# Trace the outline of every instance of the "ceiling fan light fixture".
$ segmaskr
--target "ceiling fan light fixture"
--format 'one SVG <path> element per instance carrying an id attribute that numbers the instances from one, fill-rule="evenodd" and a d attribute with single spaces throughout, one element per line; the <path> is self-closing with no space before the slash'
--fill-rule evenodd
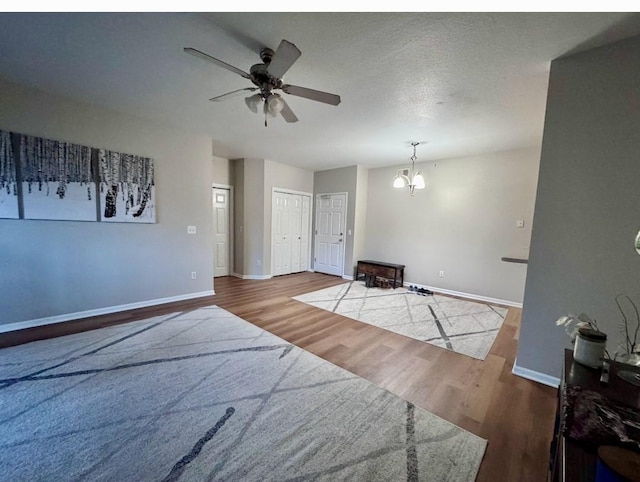
<path id="1" fill-rule="evenodd" d="M 245 102 L 246 104 L 252 112 L 257 113 L 258 113 L 258 105 L 259 107 L 261 101 L 260 94 L 255 94 L 253 95 L 245 98 Z"/>
<path id="2" fill-rule="evenodd" d="M 280 96 L 276 94 L 271 94 L 266 101 L 269 112 L 275 116 L 279 114 L 283 109 L 284 105 L 282 100 Z"/>

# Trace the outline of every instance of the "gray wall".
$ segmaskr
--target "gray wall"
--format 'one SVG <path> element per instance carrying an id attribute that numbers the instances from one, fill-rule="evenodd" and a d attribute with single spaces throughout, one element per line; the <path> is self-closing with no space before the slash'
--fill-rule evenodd
<path id="1" fill-rule="evenodd" d="M 213 169 L 212 182 L 214 183 L 226 185 L 233 185 L 232 168 L 232 161 L 213 155 L 212 158 Z"/>
<path id="2" fill-rule="evenodd" d="M 244 166 L 244 218 L 241 227 L 243 231 L 241 235 L 244 239 L 243 260 L 243 270 L 240 274 L 251 276 L 260 276 L 264 275 L 263 256 L 265 227 L 263 206 L 264 200 L 264 159 L 244 159 L 236 162 L 242 162 Z"/>
<path id="3" fill-rule="evenodd" d="M 356 166 L 314 172 L 314 189 L 313 218 L 312 225 L 315 226 L 315 211 L 316 207 L 315 198 L 317 194 L 347 192 L 347 232 L 345 238 L 345 251 L 344 270 L 343 274 L 347 276 L 353 276 L 354 272 L 354 261 L 353 254 L 354 246 L 355 216 L 357 177 L 358 170 Z M 312 262 L 313 262 L 315 243 L 315 237 L 312 241 Z M 347 234 L 350 229 L 353 235 Z"/>
<path id="4" fill-rule="evenodd" d="M 354 203 L 354 220 L 353 243 L 353 263 L 356 264 L 359 259 L 364 259 L 366 234 L 367 201 L 368 195 L 368 168 L 357 165 L 356 189 Z"/>
<path id="5" fill-rule="evenodd" d="M 633 241 L 640 225 L 640 97 L 638 88 L 640 76 L 640 37 L 571 56 L 552 62 L 536 205 L 517 366 L 557 377 L 560 373 L 563 348 L 570 347 L 567 336 L 553 324 L 558 317 L 569 312 L 585 312 L 596 319 L 609 336 L 608 349 L 615 351 L 619 339 L 618 325 L 621 320 L 614 302 L 616 293 L 625 293 L 640 304 L 640 258 L 633 248 Z"/>
<path id="6" fill-rule="evenodd" d="M 244 160 L 241 159 L 231 160 L 231 165 L 232 177 L 234 181 L 234 259 L 233 273 L 239 275 L 245 273 L 244 264 L 244 225 L 245 221 L 244 216 L 245 208 L 244 195 L 245 191 L 244 186 L 244 171 L 245 167 Z"/>
<path id="7" fill-rule="evenodd" d="M 369 170 L 367 214 L 364 257 L 406 265 L 404 281 L 467 294 L 522 304 L 526 271 L 526 265 L 501 262 L 501 257 L 526 257 L 528 253 L 540 151 L 532 148 L 487 154 L 473 157 L 443 160 L 436 163 L 417 163 L 416 168 L 423 171 L 427 189 L 417 190 L 412 198 L 407 188 L 397 189 L 392 187 L 393 178 L 399 166 Z M 516 228 L 517 219 L 525 220 L 525 228 Z M 439 277 L 440 270 L 444 271 L 444 278 Z"/>
<path id="8" fill-rule="evenodd" d="M 22 220 L 0 220 L 0 324 L 25 321 L 170 297 L 212 290 L 213 269 L 211 186 L 211 139 L 154 124 L 148 121 L 90 105 L 78 103 L 0 80 L 0 129 L 7 130 L 151 157 L 155 159 L 157 224 L 141 224 Z M 197 225 L 197 235 L 187 235 L 187 225 Z M 198 271 L 198 279 L 191 281 L 191 271 Z"/>
<path id="9" fill-rule="evenodd" d="M 312 192 L 313 182 L 313 172 L 264 159 L 238 159 L 231 162 L 229 177 L 234 184 L 235 196 L 234 230 L 235 274 L 252 277 L 267 277 L 271 275 L 271 225 L 272 191 L 273 187 L 302 192 Z"/>
<path id="10" fill-rule="evenodd" d="M 312 193 L 313 191 L 313 172 L 308 170 L 290 166 L 269 160 L 264 160 L 264 167 L 265 173 L 264 180 L 265 184 L 264 189 L 264 201 L 263 205 L 264 213 L 264 244 L 263 255 L 264 265 L 263 274 L 272 274 L 271 258 L 272 242 L 272 196 L 273 188 L 277 188 L 294 191 Z"/>

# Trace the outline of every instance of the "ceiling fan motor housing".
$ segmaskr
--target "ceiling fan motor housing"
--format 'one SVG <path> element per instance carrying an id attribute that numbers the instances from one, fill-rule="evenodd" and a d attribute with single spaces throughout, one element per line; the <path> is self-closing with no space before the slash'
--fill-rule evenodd
<path id="1" fill-rule="evenodd" d="M 268 63 L 256 64 L 250 67 L 250 79 L 255 85 L 259 87 L 263 93 L 268 93 L 272 89 L 279 89 L 282 85 L 282 81 L 269 74 L 268 70 Z"/>

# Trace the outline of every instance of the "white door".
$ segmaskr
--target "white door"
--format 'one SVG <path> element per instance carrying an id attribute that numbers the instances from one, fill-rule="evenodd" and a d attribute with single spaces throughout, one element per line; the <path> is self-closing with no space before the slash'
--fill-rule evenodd
<path id="1" fill-rule="evenodd" d="M 291 273 L 291 195 L 285 193 L 274 191 L 272 198 L 272 234 L 273 256 L 273 276 Z"/>
<path id="2" fill-rule="evenodd" d="M 291 272 L 296 273 L 302 271 L 301 267 L 302 257 L 301 247 L 302 235 L 302 196 L 293 194 L 290 197 L 290 211 L 291 233 Z"/>
<path id="3" fill-rule="evenodd" d="M 311 195 L 288 193 L 274 190 L 272 197 L 272 275 L 276 276 L 309 270 L 311 221 L 310 215 L 311 201 Z"/>
<path id="4" fill-rule="evenodd" d="M 346 214 L 347 194 L 326 194 L 318 195 L 316 199 L 316 220 L 315 257 L 314 269 L 315 271 L 333 275 L 342 276 L 344 271 L 344 234 L 346 226 Z"/>
<path id="5" fill-rule="evenodd" d="M 306 271 L 309 269 L 310 249 L 310 244 L 309 240 L 310 236 L 311 218 L 310 208 L 311 208 L 311 196 L 302 196 L 301 219 L 300 249 L 301 256 L 300 265 L 300 271 Z"/>
<path id="6" fill-rule="evenodd" d="M 230 248 L 230 189 L 214 188 L 213 191 L 214 231 L 214 277 L 227 276 L 230 274 L 229 256 Z"/>

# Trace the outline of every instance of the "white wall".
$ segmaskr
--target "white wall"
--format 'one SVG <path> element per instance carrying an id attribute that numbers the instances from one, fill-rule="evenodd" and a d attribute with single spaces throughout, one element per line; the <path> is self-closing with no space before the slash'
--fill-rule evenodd
<path id="1" fill-rule="evenodd" d="M 613 300 L 618 293 L 627 293 L 640 307 L 640 259 L 633 246 L 640 224 L 640 106 L 638 86 L 640 75 L 640 36 L 635 38 L 553 61 L 551 67 L 537 198 L 517 363 L 519 367 L 556 377 L 560 376 L 563 349 L 571 347 L 564 331 L 555 326 L 554 321 L 563 314 L 584 312 L 597 319 L 601 329 L 609 335 L 608 347 L 613 353 L 620 339 L 619 324 L 622 320 Z"/>
<path id="2" fill-rule="evenodd" d="M 0 80 L 0 129 L 152 157 L 155 161 L 157 224 L 145 224 L 20 220 L 0 220 L 0 324 L 8 324 L 178 296 L 211 291 L 213 270 L 211 186 L 212 171 L 210 139 L 91 105 L 78 103 Z M 197 225 L 198 235 L 186 235 L 186 225 Z M 191 280 L 191 271 L 197 271 L 199 279 Z"/>
<path id="3" fill-rule="evenodd" d="M 501 257 L 526 257 L 528 253 L 540 153 L 539 149 L 533 148 L 486 154 L 479 156 L 415 164 L 425 175 L 426 189 L 416 191 L 412 198 L 407 188 L 397 189 L 392 187 L 393 178 L 399 166 L 369 170 L 367 213 L 364 257 L 394 263 L 405 264 L 405 281 L 476 296 L 506 301 L 517 304 L 523 300 L 526 265 L 502 262 Z M 525 228 L 516 228 L 517 219 L 525 220 Z M 444 278 L 439 277 L 440 270 L 444 271 Z"/>

